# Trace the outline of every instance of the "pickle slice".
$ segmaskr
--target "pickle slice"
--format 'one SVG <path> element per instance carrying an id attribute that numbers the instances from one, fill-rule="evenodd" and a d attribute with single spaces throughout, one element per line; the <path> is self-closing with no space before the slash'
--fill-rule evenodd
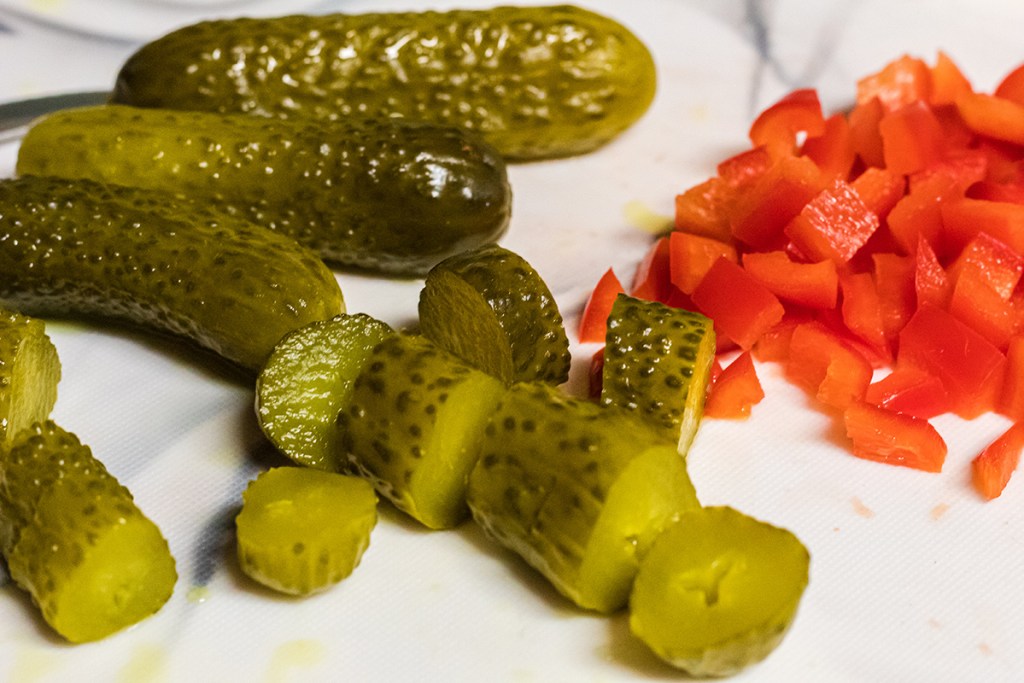
<path id="1" fill-rule="evenodd" d="M 469 477 L 467 499 L 473 517 L 490 536 L 514 552 L 545 576 L 556 589 L 580 607 L 608 613 L 625 606 L 638 562 L 653 540 L 677 515 L 699 505 L 683 459 L 677 452 L 673 441 L 624 410 L 566 396 L 557 387 L 536 383 L 514 384 L 494 414 L 485 431 L 480 458 Z"/>
<path id="2" fill-rule="evenodd" d="M 466 479 L 479 454 L 479 444 L 484 426 L 506 389 L 500 381 L 467 365 L 423 337 L 396 333 L 376 345 L 355 383 L 349 407 L 338 416 L 342 445 L 355 469 L 374 483 L 378 493 L 430 529 L 444 529 L 459 525 L 468 515 L 465 499 Z"/>
<path id="3" fill-rule="evenodd" d="M 175 564 L 166 541 L 154 523 L 142 514 L 129 493 L 75 436 L 48 420 L 21 431 L 7 448 L 0 451 L 0 550 L 6 558 L 11 578 L 33 598 L 46 621 L 69 642 L 95 641 L 129 626 L 158 611 L 170 597 L 177 579 Z"/>
<path id="4" fill-rule="evenodd" d="M 262 431 L 279 450 L 297 464 L 332 471 L 344 470 L 346 463 L 338 443 L 337 415 L 348 404 L 354 382 L 374 345 L 393 331 L 389 326 L 365 314 L 339 314 L 331 319 L 308 324 L 286 335 L 274 349 L 256 380 L 256 414 Z"/>
<path id="5" fill-rule="evenodd" d="M 516 381 L 541 381 L 559 384 L 568 380 L 570 362 L 569 345 L 562 318 L 552 294 L 535 269 L 518 254 L 497 245 L 488 245 L 452 256 L 438 264 L 428 273 L 419 301 L 419 315 L 422 334 L 475 367 L 508 383 Z"/>
<path id="6" fill-rule="evenodd" d="M 56 401 L 57 389 L 61 373 L 61 365 L 55 348 L 46 333 L 43 321 L 0 308 L 0 443 L 9 443 L 17 433 L 34 423 L 47 419 Z"/>
<path id="7" fill-rule="evenodd" d="M 295 595 L 308 595 L 331 587 L 350 575 L 358 565 L 369 544 L 371 533 L 377 522 L 377 497 L 369 482 L 354 476 L 297 467 L 277 467 L 264 472 L 251 482 L 243 493 L 243 507 L 236 518 L 237 554 L 242 571 L 258 582 L 277 591 Z"/>
<path id="8" fill-rule="evenodd" d="M 808 581 L 810 553 L 792 533 L 752 518 L 728 507 L 710 507 L 685 513 L 656 539 L 648 554 L 642 559 L 630 599 L 630 625 L 632 632 L 665 661 L 695 676 L 727 676 L 766 658 L 780 643 L 794 619 L 801 598 Z"/>
<path id="9" fill-rule="evenodd" d="M 701 314 L 620 294 L 615 300 L 608 320 L 602 377 L 601 403 L 617 405 L 635 412 L 667 431 L 678 443 L 678 450 L 684 454 L 688 451 L 701 420 L 715 351 L 715 336 L 712 321 Z"/>

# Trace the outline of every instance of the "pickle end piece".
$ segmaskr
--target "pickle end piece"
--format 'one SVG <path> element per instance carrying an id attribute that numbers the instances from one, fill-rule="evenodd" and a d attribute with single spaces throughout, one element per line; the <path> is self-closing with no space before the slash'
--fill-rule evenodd
<path id="1" fill-rule="evenodd" d="M 661 659 L 695 677 L 729 676 L 764 659 L 779 645 L 794 619 L 809 576 L 809 552 L 795 536 L 787 530 L 757 520 L 728 507 L 711 507 L 687 512 L 659 536 L 641 562 L 630 598 L 630 630 Z"/>
<path id="2" fill-rule="evenodd" d="M 298 465 L 333 471 L 345 470 L 345 464 L 338 441 L 337 414 L 348 405 L 354 382 L 374 345 L 393 332 L 389 326 L 367 315 L 343 313 L 327 320 L 310 323 L 286 335 L 274 349 L 256 380 L 256 414 L 261 429 L 278 450 Z"/>
<path id="3" fill-rule="evenodd" d="M 309 595 L 329 588 L 352 574 L 369 545 L 371 533 L 377 522 L 377 496 L 369 482 L 355 476 L 301 467 L 278 467 L 265 471 L 250 483 L 243 493 L 243 506 L 236 519 L 237 555 L 242 571 L 257 582 L 274 590 L 296 596 Z"/>
<path id="4" fill-rule="evenodd" d="M 477 289 L 454 273 L 442 271 L 436 268 L 429 273 L 420 297 L 419 310 L 421 332 L 433 342 L 479 369 L 507 383 L 512 382 L 513 372 L 512 352 L 507 335 L 490 307 Z"/>
<path id="5" fill-rule="evenodd" d="M 671 445 L 652 447 L 634 458 L 611 487 L 587 545 L 579 570 L 577 586 L 579 604 L 608 614 L 625 606 L 640 563 L 659 534 L 684 512 L 698 508 L 699 504 L 695 489 L 688 474 L 685 461 Z"/>
<path id="6" fill-rule="evenodd" d="M 157 612 L 170 597 L 177 579 L 175 563 L 164 537 L 152 521 L 142 515 L 131 515 L 122 524 L 104 529 L 93 545 L 86 548 L 83 561 L 60 582 L 58 592 L 51 594 L 40 590 L 36 595 L 45 619 L 60 634 L 70 642 L 77 643 L 99 640 L 136 623 Z"/>
<path id="7" fill-rule="evenodd" d="M 16 434 L 35 423 L 46 420 L 55 404 L 61 372 L 61 366 L 56 349 L 47 335 L 42 321 L 15 313 L 0 311 L 0 442 L 9 444 Z"/>

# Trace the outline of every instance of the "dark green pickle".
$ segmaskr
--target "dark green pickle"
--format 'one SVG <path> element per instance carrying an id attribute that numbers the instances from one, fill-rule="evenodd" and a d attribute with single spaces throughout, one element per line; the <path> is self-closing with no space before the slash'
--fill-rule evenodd
<path id="1" fill-rule="evenodd" d="M 79 178 L 163 191 L 215 203 L 233 214 L 292 237 L 333 264 L 394 274 L 419 275 L 447 256 L 498 239 L 508 227 L 512 197 L 504 161 L 493 148 L 471 132 L 447 126 L 398 119 L 349 117 L 338 121 L 280 120 L 226 114 L 145 109 L 111 105 L 64 110 L 36 121 L 19 148 L 18 173 Z"/>
<path id="2" fill-rule="evenodd" d="M 184 337 L 251 371 L 260 368 L 282 335 L 305 324 L 337 315 L 345 306 L 336 277 L 315 254 L 285 236 L 218 212 L 202 204 L 175 199 L 171 195 L 86 181 L 28 176 L 0 181 L 0 303 L 28 315 L 102 318 Z"/>
<path id="3" fill-rule="evenodd" d="M 341 119 L 353 116 L 400 116 L 443 123 L 480 131 L 506 158 L 522 160 L 566 156 L 588 152 L 609 141 L 638 120 L 649 107 L 656 89 L 656 71 L 650 52 L 637 36 L 612 19 L 582 8 L 564 5 L 423 12 L 311 15 L 209 21 L 183 27 L 142 47 L 125 62 L 118 76 L 112 101 L 136 106 L 249 113 L 263 116 Z"/>
<path id="4" fill-rule="evenodd" d="M 449 257 L 437 265 L 427 275 L 418 306 L 421 332 L 437 344 L 474 366 L 510 384 L 516 381 L 539 381 L 560 384 L 568 379 L 571 359 L 562 317 L 552 294 L 535 269 L 519 255 L 498 245 L 488 245 Z"/>

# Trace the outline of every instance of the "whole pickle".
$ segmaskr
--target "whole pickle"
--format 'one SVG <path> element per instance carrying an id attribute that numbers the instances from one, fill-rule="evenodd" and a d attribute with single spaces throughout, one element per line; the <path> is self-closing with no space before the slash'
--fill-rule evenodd
<path id="1" fill-rule="evenodd" d="M 609 17 L 573 6 L 535 6 L 466 10 L 358 14 L 296 15 L 264 19 L 244 18 L 209 21 L 183 27 L 142 47 L 124 63 L 117 79 L 112 101 L 148 107 L 245 112 L 264 116 L 339 119 L 354 115 L 397 116 L 442 122 L 480 131 L 506 158 L 523 160 L 580 154 L 601 146 L 637 121 L 649 107 L 656 89 L 656 72 L 651 53 L 636 35 Z"/>
<path id="2" fill-rule="evenodd" d="M 396 274 L 420 275 L 440 260 L 462 250 L 493 242 L 505 232 L 510 218 L 511 192 L 503 159 L 491 146 L 469 131 L 441 125 L 395 119 L 347 118 L 339 121 L 281 120 L 226 114 L 145 109 L 113 105 L 72 109 L 54 113 L 34 123 L 20 146 L 17 167 L 18 173 L 89 179 L 164 191 L 217 203 L 231 213 L 293 237 L 331 263 Z"/>
<path id="3" fill-rule="evenodd" d="M 27 176 L 0 182 L 0 304 L 30 315 L 96 316 L 184 337 L 250 370 L 259 369 L 283 334 L 310 322 L 342 313 L 344 305 L 337 279 L 316 255 L 291 239 L 201 205 L 164 194 L 86 181 Z"/>

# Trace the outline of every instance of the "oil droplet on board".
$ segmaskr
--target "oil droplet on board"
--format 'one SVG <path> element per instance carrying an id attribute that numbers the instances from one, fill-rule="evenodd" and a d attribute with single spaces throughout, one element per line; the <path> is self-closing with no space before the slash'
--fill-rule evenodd
<path id="1" fill-rule="evenodd" d="M 208 586 L 196 585 L 190 588 L 186 596 L 189 603 L 196 604 L 200 604 L 206 601 L 210 596 L 210 590 Z"/>
<path id="2" fill-rule="evenodd" d="M 145 643 L 135 647 L 130 658 L 119 674 L 118 680 L 127 683 L 153 683 L 166 680 L 166 669 L 168 654 L 161 644 Z"/>

